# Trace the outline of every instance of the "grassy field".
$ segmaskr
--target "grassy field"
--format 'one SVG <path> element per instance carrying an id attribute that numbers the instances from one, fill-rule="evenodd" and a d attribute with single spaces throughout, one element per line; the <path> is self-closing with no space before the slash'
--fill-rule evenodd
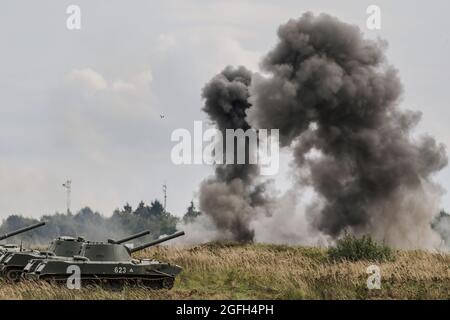
<path id="1" fill-rule="evenodd" d="M 349 262 L 334 262 L 329 259 L 325 249 L 268 245 L 232 245 L 209 244 L 184 248 L 162 246 L 144 251 L 137 257 L 153 257 L 165 261 L 169 261 L 181 266 L 185 269 L 177 279 L 173 290 L 153 291 L 143 289 L 129 288 L 117 292 L 104 290 L 100 288 L 76 290 L 72 290 L 43 283 L 29 283 L 23 282 L 18 284 L 0 283 L 0 299 L 385 299 L 450 299 L 450 255 L 417 251 L 395 251 L 393 261 L 378 264 L 381 270 L 381 290 L 368 290 L 366 283 L 368 276 L 365 269 L 373 263 L 367 261 Z"/>

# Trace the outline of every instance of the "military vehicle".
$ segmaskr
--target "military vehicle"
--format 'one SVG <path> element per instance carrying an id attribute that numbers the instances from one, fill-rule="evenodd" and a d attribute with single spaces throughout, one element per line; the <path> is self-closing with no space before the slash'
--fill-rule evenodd
<path id="1" fill-rule="evenodd" d="M 63 236 L 52 241 L 47 251 L 28 250 L 19 252 L 11 252 L 3 254 L 0 258 L 0 276 L 1 276 L 10 281 L 16 282 L 20 280 L 24 267 L 32 260 L 38 261 L 45 259 L 52 259 L 63 260 L 74 256 L 80 254 L 83 243 L 87 242 L 84 238 L 78 237 L 78 238 Z M 147 230 L 136 234 L 135 234 L 119 240 L 108 240 L 108 243 L 112 243 L 121 244 L 133 239 L 141 237 L 150 233 L 151 231 Z"/>
<path id="2" fill-rule="evenodd" d="M 17 230 L 0 236 L 0 241 L 28 231 L 32 230 L 45 225 L 45 222 L 42 222 L 23 228 Z M 7 252 L 18 252 L 21 250 L 21 246 L 13 244 L 0 244 L 0 254 L 3 254 Z"/>
<path id="3" fill-rule="evenodd" d="M 80 254 L 65 260 L 48 259 L 37 261 L 31 260 L 24 269 L 23 277 L 27 279 L 36 280 L 44 280 L 56 283 L 67 283 L 68 278 L 72 276 L 73 270 L 78 269 L 82 285 L 89 284 L 94 284 L 118 289 L 122 288 L 125 284 L 129 285 L 155 289 L 171 289 L 174 283 L 175 277 L 181 272 L 182 268 L 176 265 L 151 259 L 133 259 L 132 254 L 158 244 L 183 235 L 185 233 L 181 231 L 170 235 L 144 244 L 134 248 L 130 248 L 124 245 L 116 243 L 109 243 L 87 242 L 83 243 Z"/>

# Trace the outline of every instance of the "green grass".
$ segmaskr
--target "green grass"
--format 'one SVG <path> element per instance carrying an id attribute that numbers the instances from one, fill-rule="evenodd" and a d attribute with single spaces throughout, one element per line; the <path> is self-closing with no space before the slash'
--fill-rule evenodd
<path id="1" fill-rule="evenodd" d="M 108 291 L 101 288 L 85 289 L 75 291 L 43 283 L 38 285 L 25 282 L 17 284 L 0 283 L 0 299 L 448 299 L 450 295 L 450 256 L 446 254 L 421 251 L 391 251 L 392 258 L 378 262 L 360 257 L 355 262 L 348 259 L 331 259 L 328 249 L 293 246 L 284 246 L 257 244 L 220 244 L 216 243 L 190 247 L 171 247 L 161 246 L 140 252 L 137 257 L 146 258 L 152 257 L 180 265 L 184 270 L 177 278 L 174 288 L 170 290 L 153 291 L 137 288 L 126 288 L 120 292 Z M 369 290 L 366 286 L 368 276 L 366 272 L 367 266 L 377 264 L 381 271 L 381 290 Z"/>

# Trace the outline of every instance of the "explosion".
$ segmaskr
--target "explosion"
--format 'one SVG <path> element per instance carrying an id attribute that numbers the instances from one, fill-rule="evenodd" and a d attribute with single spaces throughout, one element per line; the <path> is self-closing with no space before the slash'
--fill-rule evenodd
<path id="1" fill-rule="evenodd" d="M 431 247 L 440 240 L 431 227 L 431 222 L 438 211 L 440 188 L 432 180 L 432 175 L 447 165 L 446 148 L 427 135 L 416 138 L 412 131 L 421 119 L 421 113 L 400 109 L 399 104 L 403 89 L 396 69 L 388 64 L 384 53 L 386 42 L 366 40 L 358 28 L 325 14 L 317 16 L 308 13 L 296 20 L 291 20 L 278 28 L 278 44 L 262 59 L 261 67 L 263 74 L 251 72 L 244 67 L 228 67 L 206 84 L 203 93 L 205 104 L 203 109 L 219 130 L 234 129 L 279 129 L 281 146 L 292 153 L 295 182 L 290 194 L 310 188 L 314 191 L 315 198 L 304 206 L 302 223 L 308 223 L 308 230 L 335 240 L 345 231 L 357 234 L 368 234 L 389 244 L 401 247 Z M 214 176 L 204 181 L 200 188 L 200 208 L 210 219 L 223 237 L 240 241 L 250 241 L 255 239 L 255 225 L 264 219 L 264 232 L 269 233 L 272 240 L 276 234 L 279 210 L 274 210 L 285 197 L 278 199 L 269 196 L 257 165 L 217 165 Z M 296 224 L 298 211 L 294 205 L 291 212 L 282 214 L 285 220 Z M 297 226 L 298 232 L 306 232 L 304 226 Z M 298 235 L 298 239 L 303 239 L 306 235 Z"/>

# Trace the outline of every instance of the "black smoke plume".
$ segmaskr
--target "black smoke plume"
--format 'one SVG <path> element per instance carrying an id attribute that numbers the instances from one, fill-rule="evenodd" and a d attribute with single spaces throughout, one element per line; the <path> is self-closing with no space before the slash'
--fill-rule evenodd
<path id="1" fill-rule="evenodd" d="M 297 187 L 313 189 L 317 196 L 316 201 L 306 209 L 312 225 L 318 231 L 335 239 L 345 230 L 356 233 L 368 233 L 391 244 L 402 246 L 428 246 L 435 236 L 430 225 L 434 214 L 438 212 L 439 188 L 431 180 L 432 175 L 442 169 L 447 163 L 445 148 L 430 136 L 414 137 L 413 130 L 420 120 L 422 114 L 398 108 L 403 89 L 397 71 L 387 63 L 384 51 L 386 44 L 380 41 L 366 40 L 358 28 L 325 14 L 317 16 L 308 13 L 281 26 L 278 31 L 279 42 L 264 58 L 261 65 L 264 74 L 253 74 L 241 67 L 237 70 L 228 68 L 209 83 L 204 92 L 206 103 L 204 108 L 220 129 L 251 126 L 255 128 L 280 129 L 281 146 L 292 149 Z M 211 185 L 211 180 L 202 186 L 201 197 L 212 206 L 201 206 L 204 212 L 212 215 L 217 226 L 236 235 L 245 229 L 247 239 L 252 237 L 251 220 L 258 218 L 258 214 L 238 210 L 243 207 L 253 207 L 244 190 L 252 189 L 257 177 L 258 168 L 227 166 L 217 168 L 215 181 L 220 183 L 214 197 L 224 197 L 221 206 L 214 207 L 216 200 L 204 199 L 213 195 L 205 193 L 205 185 Z M 233 181 L 241 181 L 243 185 L 236 191 L 240 201 L 248 201 L 235 206 L 227 202 L 226 192 L 234 190 Z"/>
<path id="2" fill-rule="evenodd" d="M 200 209 L 213 218 L 214 223 L 218 229 L 228 233 L 221 236 L 238 241 L 251 241 L 255 234 L 249 227 L 249 223 L 255 215 L 257 210 L 265 203 L 264 190 L 264 185 L 257 182 L 259 172 L 258 165 L 247 164 L 230 164 L 216 165 L 216 176 L 203 182 L 200 187 Z M 203 109 L 224 137 L 226 129 L 251 129 L 246 120 L 246 112 L 250 107 L 249 100 L 249 88 L 251 83 L 252 73 L 244 67 L 235 68 L 227 67 L 219 74 L 214 77 L 203 89 L 203 96 L 205 104 Z M 248 155 L 248 145 L 246 145 L 246 158 Z"/>

